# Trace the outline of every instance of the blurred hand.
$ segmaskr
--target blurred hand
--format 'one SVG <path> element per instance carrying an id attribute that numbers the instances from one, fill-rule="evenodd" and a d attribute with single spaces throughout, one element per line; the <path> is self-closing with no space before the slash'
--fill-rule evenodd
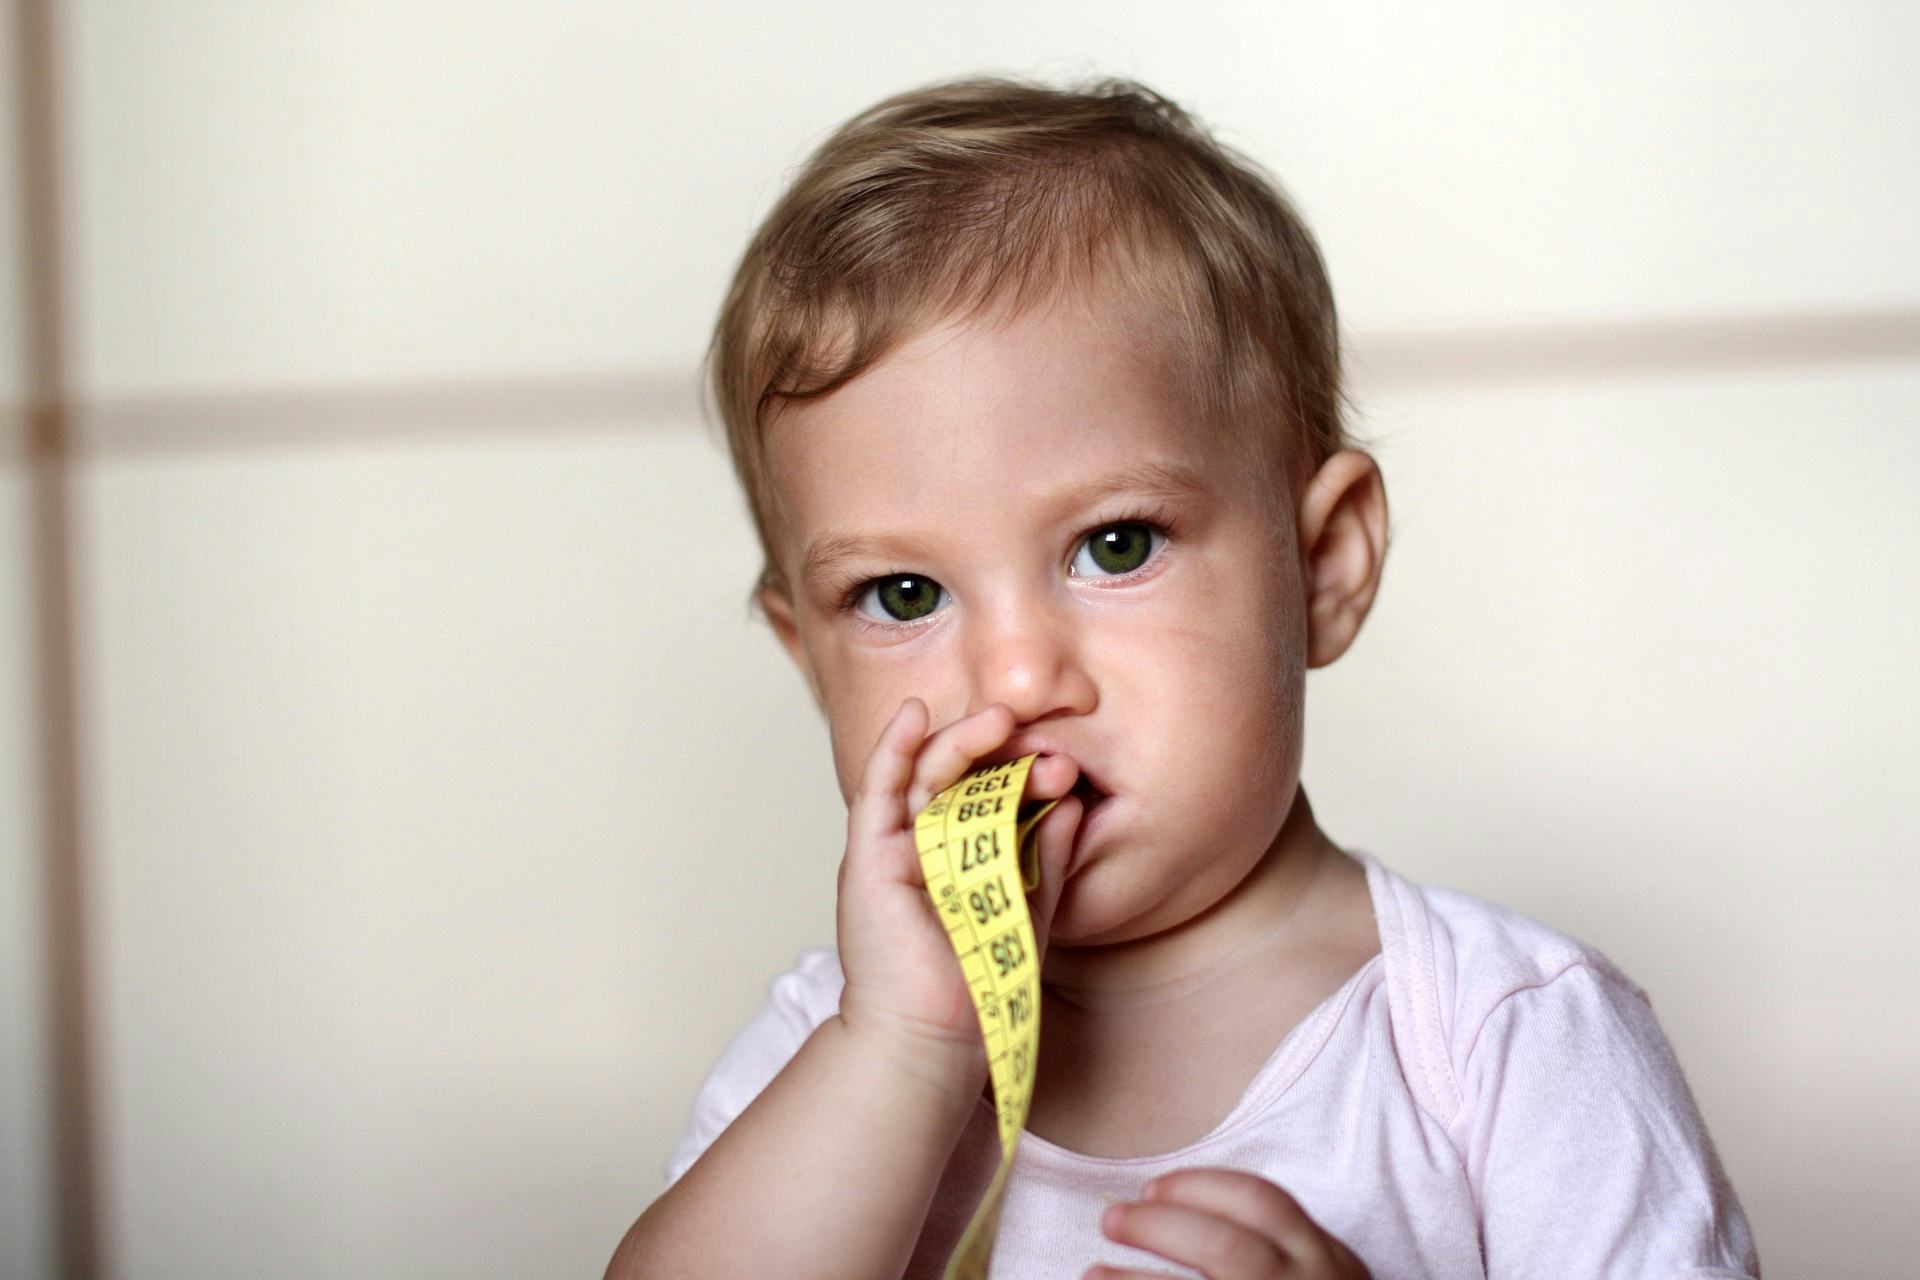
<path id="1" fill-rule="evenodd" d="M 1150 1182 L 1141 1200 L 1110 1205 L 1102 1217 L 1102 1232 L 1117 1242 L 1148 1250 L 1196 1270 L 1210 1280 L 1372 1280 L 1369 1271 L 1345 1245 L 1321 1229 L 1286 1191 L 1268 1180 L 1240 1169 L 1190 1166 Z M 1154 1280 L 1160 1273 L 1098 1265 L 1083 1273 L 1082 1280 Z"/>

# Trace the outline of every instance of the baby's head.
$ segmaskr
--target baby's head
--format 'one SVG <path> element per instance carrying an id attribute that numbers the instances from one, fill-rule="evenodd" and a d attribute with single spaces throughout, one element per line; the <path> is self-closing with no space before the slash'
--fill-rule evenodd
<path id="1" fill-rule="evenodd" d="M 1314 239 L 1270 178 L 1211 139 L 1176 106 L 1136 84 L 1107 81 L 1076 92 L 1002 79 L 968 79 L 901 94 L 862 112 L 823 142 L 753 238 L 731 287 L 709 351 L 712 385 L 766 559 L 755 596 L 827 717 L 841 792 L 849 796 L 881 729 L 910 694 L 926 702 L 932 730 L 998 701 L 1015 713 L 1015 738 L 991 760 L 1047 749 L 1073 755 L 1096 792 L 1053 926 L 1055 939 L 1090 944 L 1144 935 L 1201 911 L 1243 878 L 1290 818 L 1312 824 L 1298 789 L 1304 670 L 1334 661 L 1350 644 L 1369 610 L 1384 558 L 1386 513 L 1379 472 L 1344 429 L 1335 305 Z"/>

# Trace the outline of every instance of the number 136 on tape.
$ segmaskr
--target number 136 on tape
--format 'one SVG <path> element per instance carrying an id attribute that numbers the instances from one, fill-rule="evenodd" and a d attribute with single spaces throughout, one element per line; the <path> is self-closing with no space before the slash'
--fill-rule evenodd
<path id="1" fill-rule="evenodd" d="M 987 1277 L 1005 1184 L 1030 1107 L 1039 1036 L 1040 989 L 1035 938 L 1025 895 L 1040 882 L 1034 830 L 1058 800 L 1035 806 L 1023 816 L 1017 805 L 1037 753 L 971 772 L 935 797 L 915 820 L 915 836 L 926 886 L 964 973 L 985 1040 L 1003 1155 L 987 1193 L 946 1265 L 945 1280 L 983 1280 Z"/>

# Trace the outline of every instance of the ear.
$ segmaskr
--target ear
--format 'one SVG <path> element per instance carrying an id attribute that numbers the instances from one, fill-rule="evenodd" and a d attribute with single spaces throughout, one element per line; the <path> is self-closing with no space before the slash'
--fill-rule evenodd
<path id="1" fill-rule="evenodd" d="M 758 594 L 759 603 L 780 643 L 806 680 L 816 707 L 824 710 L 821 694 L 810 663 L 800 639 L 794 605 L 786 593 L 772 586 L 762 586 Z"/>
<path id="2" fill-rule="evenodd" d="M 1302 557 L 1308 626 L 1308 668 L 1326 667 L 1348 651 L 1370 610 L 1382 574 L 1388 538 L 1388 513 L 1384 481 L 1374 460 L 1364 452 L 1343 449 L 1326 460 L 1308 485 L 1300 506 L 1298 529 Z"/>

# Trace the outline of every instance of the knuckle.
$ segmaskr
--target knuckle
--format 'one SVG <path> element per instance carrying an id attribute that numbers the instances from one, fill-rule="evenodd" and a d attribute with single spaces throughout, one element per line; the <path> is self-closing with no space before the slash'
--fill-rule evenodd
<path id="1" fill-rule="evenodd" d="M 860 815 L 880 802 L 881 796 L 878 790 L 868 783 L 863 783 L 856 786 L 849 800 L 849 825 L 857 825 Z"/>
<path id="2" fill-rule="evenodd" d="M 1216 1252 L 1221 1269 L 1229 1274 L 1270 1274 L 1279 1260 L 1276 1251 L 1269 1242 L 1244 1230 L 1226 1236 L 1219 1241 Z"/>
<path id="3" fill-rule="evenodd" d="M 1299 1217 L 1302 1212 L 1296 1200 L 1286 1190 L 1269 1180 L 1260 1179 L 1254 1189 L 1254 1193 L 1268 1210 L 1291 1219 Z"/>

